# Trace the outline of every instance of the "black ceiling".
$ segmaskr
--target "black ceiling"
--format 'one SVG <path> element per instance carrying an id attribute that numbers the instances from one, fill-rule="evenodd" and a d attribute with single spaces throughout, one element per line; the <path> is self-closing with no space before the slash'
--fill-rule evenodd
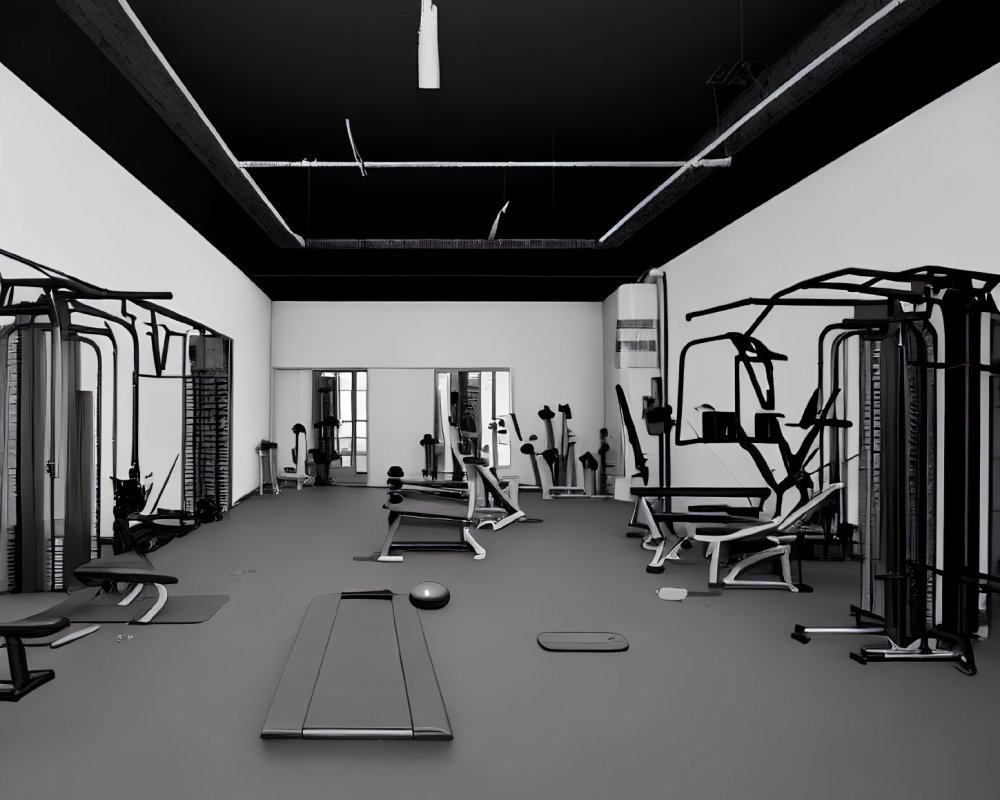
<path id="1" fill-rule="evenodd" d="M 351 161 L 345 118 L 364 160 L 617 160 L 682 160 L 694 155 L 742 89 L 707 85 L 719 63 L 745 61 L 758 76 L 789 51 L 807 57 L 810 31 L 837 23 L 840 0 L 627 0 L 612 4 L 590 0 L 439 0 L 441 90 L 417 90 L 415 47 L 421 0 L 245 0 L 237 4 L 199 0 L 132 0 L 131 9 L 238 160 Z M 940 0 L 827 84 L 735 153 L 730 167 L 718 168 L 618 246 L 592 249 L 371 248 L 280 248 L 242 208 L 55 0 L 6 0 L 0 6 L 0 60 L 204 235 L 274 299 L 460 299 L 601 300 L 617 286 L 664 262 L 899 119 L 1000 60 L 1000 38 L 980 17 L 981 1 Z M 485 239 L 503 202 L 511 203 L 498 228 L 496 240 L 585 240 L 593 243 L 670 174 L 670 170 L 564 169 L 488 169 L 328 170 L 324 169 L 253 169 L 249 172 L 293 232 L 311 240 Z"/>

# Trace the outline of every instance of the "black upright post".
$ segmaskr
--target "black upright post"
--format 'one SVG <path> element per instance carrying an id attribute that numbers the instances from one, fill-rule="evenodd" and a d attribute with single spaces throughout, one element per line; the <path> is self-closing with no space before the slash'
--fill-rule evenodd
<path id="1" fill-rule="evenodd" d="M 19 567 L 14 586 L 17 592 L 45 592 L 46 526 L 44 497 L 45 467 L 46 398 L 48 391 L 48 363 L 49 355 L 44 332 L 38 327 L 29 327 L 23 330 L 21 337 L 21 369 L 18 386 L 18 422 L 17 473 L 18 477 L 16 547 Z"/>
<path id="2" fill-rule="evenodd" d="M 93 396 L 91 392 L 78 390 L 80 366 L 80 341 L 68 341 L 64 348 L 64 391 L 67 410 L 66 437 L 67 441 L 66 466 L 64 475 L 65 499 L 64 529 L 62 551 L 62 573 L 55 577 L 64 588 L 74 586 L 73 569 L 90 560 L 93 517 L 94 458 Z"/>
<path id="3" fill-rule="evenodd" d="M 979 513 L 981 425 L 980 404 L 981 356 L 981 313 L 974 309 L 967 279 L 965 287 L 947 290 L 941 302 L 945 340 L 944 390 L 946 414 L 944 420 L 943 518 L 948 522 L 943 546 L 944 574 L 942 581 L 942 622 L 946 630 L 973 634 L 978 629 L 978 587 L 961 580 L 961 573 L 972 567 L 979 572 Z"/>
<path id="4" fill-rule="evenodd" d="M 992 314 L 990 320 L 990 356 L 991 374 L 989 380 L 989 420 L 988 424 L 990 437 L 989 514 L 990 545 L 988 562 L 990 571 L 1000 574 L 1000 315 Z M 992 615 L 1000 606 L 1000 594 L 994 594 L 990 611 Z"/>
<path id="5" fill-rule="evenodd" d="M 901 641 L 906 633 L 906 588 L 903 578 L 905 574 L 907 536 L 904 527 L 906 523 L 906 413 L 905 358 L 898 324 L 891 324 L 881 342 L 880 353 L 880 374 L 881 402 L 879 520 L 881 553 L 879 567 L 887 582 L 882 587 L 887 634 L 895 641 Z"/>

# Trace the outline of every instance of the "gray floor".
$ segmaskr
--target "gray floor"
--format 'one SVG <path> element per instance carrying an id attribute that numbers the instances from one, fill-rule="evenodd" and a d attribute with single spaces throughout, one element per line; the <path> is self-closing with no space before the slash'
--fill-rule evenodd
<path id="1" fill-rule="evenodd" d="M 479 798 L 799 798 L 998 796 L 996 716 L 1000 697 L 1000 647 L 995 640 L 978 644 L 980 675 L 969 679 L 945 664 L 859 666 L 847 658 L 858 639 L 828 636 L 802 647 L 788 637 L 793 624 L 847 624 L 846 608 L 855 598 L 856 564 L 806 562 L 813 594 L 745 590 L 676 602 L 660 601 L 654 591 L 664 584 L 704 589 L 706 566 L 694 558 L 660 576 L 644 573 L 645 553 L 622 533 L 630 509 L 623 502 L 522 498 L 526 512 L 545 521 L 479 534 L 489 554 L 481 563 L 461 553 L 408 553 L 401 565 L 353 561 L 380 547 L 386 521 L 379 490 L 316 487 L 251 499 L 217 522 L 151 555 L 155 564 L 179 574 L 178 594 L 231 594 L 231 601 L 204 625 L 105 626 L 97 634 L 60 650 L 31 649 L 32 667 L 55 667 L 57 678 L 17 704 L 0 704 L 0 799 L 98 798 L 119 795 L 142 798 Z M 440 580 L 452 589 L 452 602 L 442 610 L 420 612 L 455 734 L 454 742 L 261 741 L 260 728 L 289 648 L 310 599 L 327 592 L 387 588 L 400 592 L 425 579 Z M 632 648 L 617 654 L 545 653 L 534 640 L 544 630 L 610 630 L 625 634 Z M 0 597 L 0 618 L 14 618 L 39 598 Z"/>

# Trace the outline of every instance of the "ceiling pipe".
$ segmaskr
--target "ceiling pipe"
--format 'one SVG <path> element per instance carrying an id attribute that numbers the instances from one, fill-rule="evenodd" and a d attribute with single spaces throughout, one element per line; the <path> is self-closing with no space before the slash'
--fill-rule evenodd
<path id="1" fill-rule="evenodd" d="M 500 168 L 638 168 L 660 169 L 679 168 L 714 168 L 731 166 L 732 159 L 728 157 L 691 161 L 680 160 L 658 161 L 437 161 L 363 161 L 364 169 L 447 168 L 477 168 L 481 169 Z M 343 168 L 358 169 L 359 161 L 303 161 L 242 161 L 237 164 L 243 169 L 286 168 Z"/>
<path id="2" fill-rule="evenodd" d="M 795 73 L 770 94 L 755 105 L 661 184 L 633 208 L 598 240 L 602 244 L 673 183 L 682 177 L 696 162 L 701 160 L 727 140 L 765 108 L 843 48 L 906 2 L 906 0 L 892 0 L 837 42 Z"/>

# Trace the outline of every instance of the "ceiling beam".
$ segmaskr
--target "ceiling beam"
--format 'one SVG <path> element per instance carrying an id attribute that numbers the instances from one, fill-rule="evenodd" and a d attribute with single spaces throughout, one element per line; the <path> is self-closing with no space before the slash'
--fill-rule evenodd
<path id="1" fill-rule="evenodd" d="M 57 5 L 83 30 L 241 206 L 279 247 L 321 249 L 584 249 L 617 247 L 656 217 L 710 173 L 701 167 L 728 166 L 732 156 L 868 53 L 906 27 L 940 0 L 847 0 L 803 40 L 761 74 L 756 83 L 741 94 L 720 119 L 718 126 L 704 135 L 678 169 L 596 241 L 589 239 L 305 239 L 292 231 L 252 178 L 247 169 L 268 166 L 321 166 L 310 162 L 241 162 L 237 160 L 150 37 L 125 0 L 56 0 Z M 567 162 L 565 166 L 612 166 L 612 162 Z M 415 166 L 426 162 L 385 162 L 385 167 Z M 433 166 L 465 166 L 466 162 L 435 162 Z M 358 167 L 354 162 L 329 162 L 329 166 Z M 496 166 L 517 166 L 519 162 L 496 162 Z M 555 167 L 555 162 L 538 162 L 539 166 Z M 721 158 L 710 158 L 721 151 Z"/>
<path id="2" fill-rule="evenodd" d="M 692 164 L 685 160 L 633 161 L 609 161 L 605 160 L 579 161 L 451 161 L 441 160 L 419 161 L 326 161 L 311 160 L 291 161 L 283 160 L 275 161 L 255 160 L 238 162 L 240 167 L 247 169 L 281 168 L 356 169 L 362 166 L 366 169 L 445 168 L 473 168 L 477 169 L 512 168 L 620 168 L 659 169 L 678 168 L 686 165 L 695 168 L 731 167 L 731 158 L 703 159 Z"/>
<path id="3" fill-rule="evenodd" d="M 866 55 L 900 32 L 940 0 L 847 0 L 781 58 L 766 68 L 754 84 L 741 93 L 721 117 L 717 126 L 705 134 L 693 148 L 690 163 L 695 163 L 721 148 L 726 157 L 734 155 Z M 601 247 L 615 247 L 620 245 L 708 176 L 709 171 L 683 166 L 634 207 L 600 238 Z"/>
<path id="4" fill-rule="evenodd" d="M 678 168 L 684 166 L 694 171 L 731 166 L 731 158 L 661 161 L 612 161 L 466 162 L 452 161 L 392 162 L 238 161 L 150 36 L 125 0 L 55 0 L 57 4 L 97 46 L 239 204 L 279 247 L 299 249 L 388 249 L 539 250 L 596 249 L 599 243 L 592 239 L 444 239 L 432 238 L 306 239 L 293 232 L 250 175 L 248 169 L 282 167 L 353 168 L 517 168 L 521 167 L 556 168 Z"/>
<path id="5" fill-rule="evenodd" d="M 304 240 L 292 231 L 247 172 L 239 163 L 152 40 L 125 0 L 55 0 L 57 4 L 86 34 L 249 215 L 253 218 L 275 243 L 282 247 L 301 248 Z"/>
<path id="6" fill-rule="evenodd" d="M 332 238 L 328 239 L 305 239 L 305 247 L 309 249 L 331 249 L 354 250 L 372 249 L 413 250 L 425 249 L 444 250 L 538 250 L 595 249 L 599 246 L 596 239 L 472 239 L 422 238 L 371 238 L 365 239 Z"/>

